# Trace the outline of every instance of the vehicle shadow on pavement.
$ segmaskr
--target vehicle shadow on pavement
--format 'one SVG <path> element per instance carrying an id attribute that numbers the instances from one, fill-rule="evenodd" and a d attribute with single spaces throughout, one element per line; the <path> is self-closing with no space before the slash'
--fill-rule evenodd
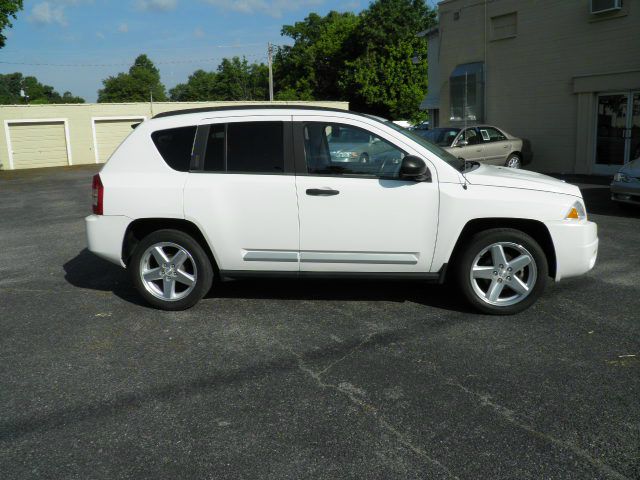
<path id="1" fill-rule="evenodd" d="M 63 266 L 65 273 L 65 280 L 75 287 L 92 290 L 111 292 L 120 298 L 128 302 L 141 306 L 148 306 L 138 294 L 133 286 L 126 270 L 99 257 L 93 254 L 87 249 L 83 249 L 77 256 L 66 262 Z"/>
<path id="2" fill-rule="evenodd" d="M 411 302 L 427 306 L 465 313 L 473 312 L 453 286 L 429 284 L 421 281 L 399 281 L 353 280 L 340 279 L 331 280 L 250 279 L 223 282 L 217 282 L 205 298 L 299 300 L 356 301 Z M 132 284 L 127 271 L 99 257 L 84 249 L 75 257 L 64 264 L 65 280 L 73 286 L 85 289 L 109 292 L 126 301 L 141 306 L 149 307 L 138 294 Z"/>
<path id="3" fill-rule="evenodd" d="M 432 284 L 420 281 L 400 280 L 393 281 L 381 280 L 358 280 L 336 279 L 326 280 L 304 279 L 299 280 L 285 279 L 244 279 L 218 283 L 205 298 L 240 298 L 315 301 L 356 301 L 393 302 L 398 303 L 411 302 L 431 307 L 466 313 L 474 313 L 453 286 Z"/>

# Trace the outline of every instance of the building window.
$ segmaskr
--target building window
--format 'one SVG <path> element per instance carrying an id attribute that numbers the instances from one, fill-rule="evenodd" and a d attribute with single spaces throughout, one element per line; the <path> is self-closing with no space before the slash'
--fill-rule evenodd
<path id="1" fill-rule="evenodd" d="M 450 77 L 450 121 L 484 121 L 484 65 L 481 61 L 477 63 L 465 64 L 457 66 Z"/>
<path id="2" fill-rule="evenodd" d="M 491 40 L 499 40 L 517 37 L 517 12 L 513 12 L 508 14 L 497 16 L 491 18 Z"/>

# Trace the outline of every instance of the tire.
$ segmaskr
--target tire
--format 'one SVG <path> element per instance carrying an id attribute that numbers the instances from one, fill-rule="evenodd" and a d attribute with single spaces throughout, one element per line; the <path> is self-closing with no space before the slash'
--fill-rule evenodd
<path id="1" fill-rule="evenodd" d="M 132 281 L 139 293 L 150 305 L 163 310 L 175 311 L 188 309 L 197 303 L 210 290 L 213 279 L 213 268 L 207 255 L 199 243 L 186 233 L 176 230 L 165 229 L 153 232 L 143 239 L 136 247 L 129 265 Z"/>
<path id="2" fill-rule="evenodd" d="M 454 259 L 456 282 L 468 302 L 476 309 L 484 313 L 498 315 L 512 315 L 523 311 L 531 306 L 540 296 L 545 288 L 548 275 L 548 265 L 545 253 L 533 238 L 519 230 L 505 228 L 487 230 L 477 233 L 464 245 L 459 254 L 459 258 Z"/>
<path id="3" fill-rule="evenodd" d="M 511 154 L 507 159 L 506 163 L 505 161 L 505 166 L 510 167 L 508 168 L 520 169 L 522 166 L 522 161 L 520 156 L 516 154 Z"/>

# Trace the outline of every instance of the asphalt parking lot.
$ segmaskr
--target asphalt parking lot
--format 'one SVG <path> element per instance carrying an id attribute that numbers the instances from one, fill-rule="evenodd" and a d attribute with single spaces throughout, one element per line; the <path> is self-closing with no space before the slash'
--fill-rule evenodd
<path id="1" fill-rule="evenodd" d="M 608 201 L 608 187 L 591 182 L 582 186 L 591 216 L 600 225 L 600 259 L 591 274 L 550 285 L 542 299 L 527 312 L 507 319 L 470 313 L 453 288 L 401 282 L 238 281 L 222 284 L 192 310 L 177 313 L 159 312 L 142 304 L 124 271 L 86 252 L 83 218 L 90 210 L 90 179 L 95 167 L 0 173 L 0 477 L 8 479 L 224 478 L 511 479 L 638 479 L 640 470 L 640 212 L 620 210 Z"/>

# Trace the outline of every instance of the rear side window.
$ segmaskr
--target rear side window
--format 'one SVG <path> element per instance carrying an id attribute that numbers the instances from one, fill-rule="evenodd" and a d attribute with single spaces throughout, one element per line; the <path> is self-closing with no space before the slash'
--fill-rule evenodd
<path id="1" fill-rule="evenodd" d="M 152 133 L 151 137 L 159 152 L 165 161 L 172 169 L 183 172 L 189 171 L 191 158 L 196 130 L 196 126 L 184 127 L 157 131 Z"/>
<path id="2" fill-rule="evenodd" d="M 242 123 L 216 124 L 210 126 L 207 143 L 203 170 L 209 172 L 252 173 L 283 173 L 285 160 L 284 143 L 284 122 L 244 122 Z"/>
<path id="3" fill-rule="evenodd" d="M 227 125 L 227 172 L 282 173 L 284 169 L 283 122 L 255 122 L 253 123 L 232 123 Z"/>

